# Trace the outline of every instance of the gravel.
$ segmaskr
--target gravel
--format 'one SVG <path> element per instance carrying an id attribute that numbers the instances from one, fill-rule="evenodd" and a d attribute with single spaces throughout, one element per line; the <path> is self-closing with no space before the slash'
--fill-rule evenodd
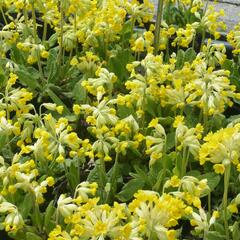
<path id="1" fill-rule="evenodd" d="M 240 23 L 240 0 L 218 0 L 218 2 L 217 3 L 209 2 L 211 3 L 209 4 L 214 6 L 216 10 L 224 9 L 225 13 L 225 16 L 220 19 L 220 20 L 225 22 L 227 25 L 227 31 L 230 31 L 239 21 Z M 157 6 L 158 0 L 151 0 L 154 4 L 155 5 L 155 9 L 157 9 Z"/>

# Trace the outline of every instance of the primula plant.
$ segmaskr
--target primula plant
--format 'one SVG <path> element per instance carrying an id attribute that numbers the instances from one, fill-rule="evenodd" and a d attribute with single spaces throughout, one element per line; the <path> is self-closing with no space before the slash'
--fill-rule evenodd
<path id="1" fill-rule="evenodd" d="M 154 15 L 154 6 L 150 1 L 124 0 L 16 0 L 1 0 L 0 5 L 0 235 L 3 239 L 30 240 L 145 240 L 203 239 L 208 240 L 238 240 L 240 232 L 239 206 L 240 202 L 239 174 L 240 170 L 240 91 L 240 28 L 238 24 L 227 36 L 227 40 L 232 47 L 232 53 L 227 52 L 225 46 L 217 41 L 226 25 L 218 19 L 225 14 L 222 10 L 218 12 L 202 0 L 159 0 L 156 19 Z"/>

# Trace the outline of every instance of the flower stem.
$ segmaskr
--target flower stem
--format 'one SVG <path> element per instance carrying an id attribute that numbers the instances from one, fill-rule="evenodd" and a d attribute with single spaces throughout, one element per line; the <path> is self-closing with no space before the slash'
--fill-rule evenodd
<path id="1" fill-rule="evenodd" d="M 159 49 L 160 41 L 160 31 L 162 19 L 163 11 L 163 0 L 158 0 L 157 16 L 156 25 L 155 23 L 155 28 L 154 45 L 154 54 L 157 55 Z"/>
<path id="2" fill-rule="evenodd" d="M 6 26 L 8 23 L 3 10 L 2 6 L 1 5 L 0 10 L 5 24 Z"/>
<path id="3" fill-rule="evenodd" d="M 45 18 L 44 22 L 43 31 L 42 41 L 45 42 L 46 41 L 47 31 L 47 22 Z"/>
<path id="4" fill-rule="evenodd" d="M 226 238 L 226 240 L 229 240 L 229 231 L 228 227 L 227 212 L 228 196 L 228 191 L 230 176 L 231 168 L 231 164 L 229 164 L 225 167 L 224 178 L 224 191 L 222 203 L 223 209 L 224 223 Z"/>
<path id="5" fill-rule="evenodd" d="M 36 17 L 35 13 L 34 4 L 31 5 L 32 9 L 30 10 L 32 10 L 32 14 L 33 24 L 33 35 L 35 44 L 37 44 L 37 30 Z"/>
<path id="6" fill-rule="evenodd" d="M 118 169 L 118 165 L 119 151 L 116 151 L 115 161 L 114 165 L 112 169 L 111 177 L 110 179 L 111 189 L 107 195 L 106 202 L 109 203 L 112 199 L 110 198 L 114 198 L 115 194 L 116 194 L 117 186 Z"/>
<path id="7" fill-rule="evenodd" d="M 209 192 L 208 197 L 208 211 L 211 215 L 211 192 Z"/>
<path id="8" fill-rule="evenodd" d="M 183 155 L 181 165 L 181 175 L 180 173 L 181 178 L 184 177 L 184 176 L 186 172 L 187 157 L 187 147 L 184 147 L 183 150 Z"/>
<path id="9" fill-rule="evenodd" d="M 58 63 L 60 65 L 62 64 L 62 60 L 63 48 L 63 27 L 64 13 L 63 4 L 61 0 L 60 7 L 60 39 L 59 48 Z"/>
<path id="10" fill-rule="evenodd" d="M 33 31 L 34 43 L 37 44 L 38 44 L 37 26 L 36 20 L 36 16 L 35 11 L 34 4 L 31 5 L 33 24 Z M 44 79 L 44 75 L 41 63 L 40 55 L 39 50 L 38 48 L 37 53 L 37 60 L 39 71 L 43 79 Z"/>

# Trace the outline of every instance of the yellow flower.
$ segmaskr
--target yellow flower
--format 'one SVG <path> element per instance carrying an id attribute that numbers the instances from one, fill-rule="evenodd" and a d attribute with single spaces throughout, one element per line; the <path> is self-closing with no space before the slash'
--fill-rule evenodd
<path id="1" fill-rule="evenodd" d="M 56 159 L 56 162 L 59 163 L 63 163 L 64 162 L 64 158 L 63 155 L 60 154 Z"/>
<path id="2" fill-rule="evenodd" d="M 240 162 L 237 166 L 237 171 L 240 172 Z"/>
<path id="3" fill-rule="evenodd" d="M 46 180 L 47 183 L 49 187 L 52 187 L 55 183 L 55 181 L 53 177 L 48 177 Z"/>
<path id="4" fill-rule="evenodd" d="M 175 240 L 176 238 L 176 230 L 170 229 L 172 230 L 168 230 L 166 233 L 167 237 L 168 240 Z"/>
<path id="5" fill-rule="evenodd" d="M 40 54 L 42 58 L 48 58 L 49 54 L 49 52 L 45 50 L 43 50 L 43 52 L 42 50 Z"/>
<path id="6" fill-rule="evenodd" d="M 173 125 L 173 127 L 176 128 L 179 126 L 177 125 L 184 124 L 184 116 L 178 115 L 177 117 L 176 115 Z"/>
<path id="7" fill-rule="evenodd" d="M 77 58 L 75 57 L 74 56 L 70 62 L 70 65 L 73 66 L 75 66 L 79 63 Z"/>
<path id="8" fill-rule="evenodd" d="M 29 64 L 33 64 L 37 62 L 37 58 L 33 56 L 30 55 L 27 59 L 27 61 Z"/>
<path id="9" fill-rule="evenodd" d="M 233 204 L 228 205 L 227 209 L 232 213 L 238 213 L 238 208 L 236 203 L 231 203 Z"/>
<path id="10" fill-rule="evenodd" d="M 213 167 L 215 172 L 218 174 L 223 174 L 225 170 L 225 168 L 223 164 L 215 164 Z"/>
<path id="11" fill-rule="evenodd" d="M 80 105 L 76 104 L 74 104 L 73 107 L 73 111 L 75 115 L 79 115 L 81 111 L 81 109 Z"/>
<path id="12" fill-rule="evenodd" d="M 179 187 L 179 186 L 181 182 L 182 181 L 178 178 L 179 177 L 175 175 L 171 177 L 170 181 L 170 185 L 173 187 Z"/>
<path id="13" fill-rule="evenodd" d="M 139 38 L 134 42 L 134 46 L 132 48 L 133 51 L 138 52 L 143 52 L 144 50 L 144 43 L 145 45 L 143 37 L 141 37 Z"/>
<path id="14" fill-rule="evenodd" d="M 17 190 L 15 186 L 13 185 L 9 185 L 8 188 L 8 192 L 14 194 L 16 191 Z"/>
<path id="15" fill-rule="evenodd" d="M 64 107 L 62 106 L 57 106 L 56 109 L 59 114 L 63 114 L 62 113 L 64 109 Z"/>
<path id="16" fill-rule="evenodd" d="M 152 127 L 156 127 L 156 126 L 158 123 L 158 118 L 153 118 L 155 119 L 152 119 L 148 126 L 149 128 Z"/>

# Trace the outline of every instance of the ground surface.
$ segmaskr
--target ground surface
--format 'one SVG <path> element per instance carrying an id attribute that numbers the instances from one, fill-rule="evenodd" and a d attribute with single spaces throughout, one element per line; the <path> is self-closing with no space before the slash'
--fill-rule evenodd
<path id="1" fill-rule="evenodd" d="M 225 16 L 220 20 L 222 20 L 226 23 L 228 27 L 227 31 L 231 30 L 234 26 L 236 23 L 240 22 L 240 0 L 218 0 L 218 3 L 214 4 L 211 0 L 211 3 L 210 4 L 214 5 L 216 9 L 224 9 L 225 13 Z M 157 6 L 158 0 L 151 0 L 155 5 L 155 9 L 157 9 Z"/>

